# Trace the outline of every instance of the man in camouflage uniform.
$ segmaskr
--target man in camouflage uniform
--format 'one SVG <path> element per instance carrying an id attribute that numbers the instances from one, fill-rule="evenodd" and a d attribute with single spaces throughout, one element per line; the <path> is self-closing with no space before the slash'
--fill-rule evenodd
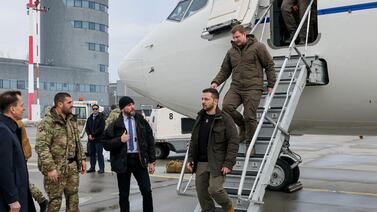
<path id="1" fill-rule="evenodd" d="M 119 108 L 115 105 L 111 105 L 111 113 L 110 111 L 109 115 L 105 121 L 105 131 L 108 127 L 108 126 L 118 118 L 121 112 Z M 110 153 L 111 152 L 104 150 L 103 155 L 104 155 L 104 159 L 110 162 Z"/>
<path id="2" fill-rule="evenodd" d="M 85 155 L 81 144 L 80 139 L 76 116 L 71 113 L 73 106 L 71 96 L 67 93 L 57 93 L 54 99 L 54 106 L 45 116 L 38 126 L 36 149 L 38 156 L 38 166 L 44 177 L 44 186 L 49 198 L 48 209 L 49 212 L 56 212 L 60 210 L 63 192 L 66 199 L 66 211 L 73 212 L 79 211 L 78 205 L 79 203 L 78 191 L 79 181 L 79 170 L 83 175 L 86 171 Z"/>
<path id="3" fill-rule="evenodd" d="M 17 123 L 18 127 L 21 129 L 21 133 L 22 147 L 24 155 L 26 162 L 30 157 L 31 159 L 32 153 L 31 146 L 28 138 L 27 135 L 24 123 L 23 124 L 22 120 L 18 120 Z M 34 200 L 36 200 L 40 206 L 40 211 L 42 212 L 46 211 L 48 201 L 44 196 L 42 192 L 33 184 L 29 182 L 29 189 Z"/>
<path id="4" fill-rule="evenodd" d="M 119 108 L 115 105 L 112 105 L 111 107 L 111 111 L 107 119 L 106 118 L 105 129 L 114 121 L 118 118 L 121 112 Z"/>

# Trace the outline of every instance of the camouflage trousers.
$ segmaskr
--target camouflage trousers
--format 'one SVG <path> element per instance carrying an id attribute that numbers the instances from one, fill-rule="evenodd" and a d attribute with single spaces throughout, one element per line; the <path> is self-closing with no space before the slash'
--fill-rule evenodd
<path id="1" fill-rule="evenodd" d="M 34 184 L 30 183 L 29 186 L 30 191 L 33 199 L 39 203 L 40 205 L 43 201 L 47 200 L 46 199 L 43 194 Z"/>
<path id="2" fill-rule="evenodd" d="M 59 174 L 59 179 L 57 183 L 50 181 L 47 176 L 44 176 L 44 187 L 49 199 L 47 212 L 59 212 L 61 205 L 63 192 L 66 199 L 66 212 L 80 212 L 78 207 L 79 203 L 78 191 L 79 183 L 79 174 L 77 168 L 76 162 L 68 163 L 66 170 L 64 174 Z"/>

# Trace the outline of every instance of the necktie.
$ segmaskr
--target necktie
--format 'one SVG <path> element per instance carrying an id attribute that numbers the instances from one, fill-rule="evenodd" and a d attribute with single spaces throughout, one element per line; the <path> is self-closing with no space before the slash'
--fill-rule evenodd
<path id="1" fill-rule="evenodd" d="M 133 140 L 134 142 L 133 132 L 132 119 L 130 118 L 128 118 L 128 123 L 129 139 L 129 149 L 130 151 L 134 151 L 134 145 Z"/>

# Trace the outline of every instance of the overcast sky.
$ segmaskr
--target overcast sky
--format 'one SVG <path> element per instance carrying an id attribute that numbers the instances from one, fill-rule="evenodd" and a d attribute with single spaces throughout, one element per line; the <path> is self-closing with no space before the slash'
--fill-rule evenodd
<path id="1" fill-rule="evenodd" d="M 132 47 L 154 28 L 169 15 L 179 0 L 109 0 L 109 50 L 110 62 L 109 66 L 110 78 L 110 82 L 115 82 L 118 78 L 117 69 L 122 59 Z M 1 28 L 0 39 L 0 57 L 7 57 L 19 59 L 26 59 L 27 55 L 28 19 L 26 12 L 26 0 L 1 0 L 2 4 L 2 10 L 0 13 L 0 24 Z"/>

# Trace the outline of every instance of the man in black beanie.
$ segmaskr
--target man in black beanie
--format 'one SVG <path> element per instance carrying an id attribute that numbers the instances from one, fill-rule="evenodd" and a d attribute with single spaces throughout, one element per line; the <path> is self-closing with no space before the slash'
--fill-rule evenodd
<path id="1" fill-rule="evenodd" d="M 143 212 L 153 212 L 153 205 L 151 185 L 148 173 L 153 174 L 155 170 L 154 164 L 156 160 L 155 151 L 155 145 L 152 130 L 148 123 L 143 117 L 142 115 L 135 113 L 135 108 L 133 99 L 127 96 L 123 96 L 119 101 L 119 106 L 121 113 L 117 119 L 109 125 L 105 132 L 102 140 L 104 149 L 110 152 L 111 167 L 113 171 L 117 173 L 118 186 L 119 192 L 119 201 L 121 212 L 130 212 L 129 195 L 131 174 L 133 174 L 138 183 L 143 199 Z"/>

